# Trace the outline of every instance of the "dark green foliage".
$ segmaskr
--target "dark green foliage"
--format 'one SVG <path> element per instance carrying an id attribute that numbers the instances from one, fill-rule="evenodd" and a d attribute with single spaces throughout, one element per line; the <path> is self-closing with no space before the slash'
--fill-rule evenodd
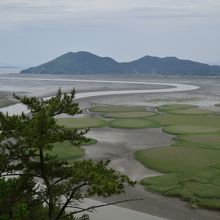
<path id="1" fill-rule="evenodd" d="M 35 197 L 35 199 L 32 190 L 33 186 L 34 188 L 33 181 L 32 182 L 30 178 L 25 177 L 22 177 L 18 178 L 14 178 L 6 180 L 2 179 L 0 179 L 0 219 L 3 220 L 30 220 L 28 219 L 37 220 L 47 220 L 47 211 L 45 207 L 43 207 L 39 199 Z"/>
<path id="2" fill-rule="evenodd" d="M 107 169 L 108 162 L 103 162 L 95 163 L 89 160 L 73 161 L 70 165 L 67 161 L 61 160 L 57 160 L 57 157 L 50 154 L 56 142 L 70 141 L 73 146 L 80 146 L 81 143 L 85 143 L 86 139 L 85 135 L 88 130 L 68 129 L 62 126 L 57 125 L 54 116 L 64 113 L 71 115 L 77 114 L 81 112 L 77 104 L 73 101 L 75 94 L 74 89 L 70 95 L 63 93 L 59 90 L 56 96 L 48 100 L 38 99 L 34 97 L 28 98 L 26 97 L 22 98 L 14 96 L 29 108 L 30 115 L 16 115 L 12 116 L 0 114 L 0 126 L 1 130 L 0 137 L 0 171 L 1 177 L 13 175 L 18 178 L 5 181 L 1 179 L 4 186 L 1 193 L 6 193 L 3 197 L 2 204 L 4 209 L 4 198 L 12 198 L 15 196 L 15 200 L 11 201 L 11 206 L 13 210 L 13 216 L 19 212 L 20 218 L 23 220 L 35 218 L 30 217 L 30 212 L 45 216 L 37 218 L 44 220 L 75 219 L 74 214 L 85 211 L 78 207 L 75 203 L 87 197 L 95 195 L 102 196 L 107 196 L 124 192 L 125 185 L 135 185 L 127 176 L 120 175 L 111 169 Z M 74 207 L 71 212 L 66 213 L 66 207 Z M 12 191 L 12 185 L 16 183 L 18 190 Z M 88 219 L 88 216 L 83 215 L 82 219 Z M 24 184 L 17 184 L 22 180 Z M 36 211 L 31 210 L 36 208 Z"/>

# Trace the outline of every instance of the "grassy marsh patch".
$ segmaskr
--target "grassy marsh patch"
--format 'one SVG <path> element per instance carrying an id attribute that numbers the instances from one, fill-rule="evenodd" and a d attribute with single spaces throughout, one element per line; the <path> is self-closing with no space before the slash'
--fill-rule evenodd
<path id="1" fill-rule="evenodd" d="M 220 134 L 202 134 L 197 135 L 189 135 L 179 136 L 178 138 L 180 141 L 192 143 L 195 145 L 199 146 L 210 147 L 216 147 L 220 148 Z"/>
<path id="2" fill-rule="evenodd" d="M 141 106 L 128 106 L 112 105 L 104 105 L 102 106 L 95 106 L 91 108 L 90 107 L 90 111 L 95 112 L 107 112 L 111 113 L 116 112 L 140 112 L 145 111 L 145 107 Z"/>
<path id="3" fill-rule="evenodd" d="M 147 150 L 141 151 L 136 152 L 135 157 L 136 155 L 137 160 L 147 167 L 148 167 L 163 173 L 190 173 L 212 166 L 216 165 L 220 165 L 220 150 L 207 149 L 203 148 L 185 147 L 174 146 L 171 147 L 155 148 Z"/>
<path id="4" fill-rule="evenodd" d="M 176 174 L 170 174 L 151 178 L 147 178 L 141 181 L 145 188 L 151 191 L 155 191 L 167 196 L 175 197 L 179 197 L 183 200 L 188 202 L 193 205 L 197 205 L 201 207 L 212 209 L 220 209 L 220 194 L 219 187 L 212 182 L 213 177 L 216 176 L 216 180 L 220 180 L 219 172 L 213 172 L 210 167 L 209 172 L 212 176 L 204 178 L 202 176 L 198 176 L 194 174 L 187 176 Z"/>
<path id="5" fill-rule="evenodd" d="M 84 118 L 60 118 L 56 120 L 58 125 L 64 126 L 68 128 L 74 129 L 75 128 L 87 128 L 100 127 L 104 127 L 108 125 L 107 121 L 101 119 L 95 118 L 91 118 L 88 117 Z"/>
<path id="6" fill-rule="evenodd" d="M 165 173 L 165 175 L 154 177 L 145 178 L 141 182 L 147 190 L 158 192 L 166 196 L 178 197 L 192 204 L 211 209 L 220 209 L 220 199 L 220 192 L 219 188 L 220 178 L 220 150 L 207 149 L 203 148 L 185 147 L 180 147 L 175 146 L 171 147 L 152 149 L 136 152 L 136 159 L 146 166 L 160 172 Z"/>
<path id="7" fill-rule="evenodd" d="M 157 108 L 158 110 L 158 111 L 162 112 L 166 112 L 180 110 L 192 108 L 198 107 L 194 105 L 184 104 L 168 104 L 166 105 L 162 105 Z"/>
<path id="8" fill-rule="evenodd" d="M 211 114 L 211 112 L 193 107 L 180 110 L 174 110 L 170 111 L 171 108 L 166 107 L 162 113 L 150 118 L 161 123 L 165 132 L 170 134 L 179 135 L 174 139 L 176 142 L 172 146 L 152 149 L 136 152 L 136 159 L 142 163 L 146 167 L 156 170 L 165 174 L 161 176 L 146 178 L 141 182 L 147 190 L 158 192 L 166 196 L 171 196 L 178 197 L 192 204 L 211 209 L 216 209 L 220 210 L 220 192 L 219 188 L 220 182 L 220 117 L 216 114 Z"/>
<path id="9" fill-rule="evenodd" d="M 163 126 L 172 125 L 187 125 L 203 127 L 207 127 L 220 128 L 220 118 L 219 116 L 209 115 L 201 116 L 187 115 L 181 115 L 166 113 L 162 113 L 164 114 L 161 114 L 151 117 L 152 119 L 160 122 Z"/>
<path id="10" fill-rule="evenodd" d="M 159 127 L 159 123 L 155 121 L 146 119 L 137 119 L 131 118 L 133 119 L 127 118 L 117 118 L 119 119 L 115 119 L 110 122 L 110 127 L 117 128 L 126 128 L 130 129 L 141 128 L 150 128 Z"/>
<path id="11" fill-rule="evenodd" d="M 141 118 L 146 117 L 153 116 L 156 114 L 152 112 L 115 112 L 113 113 L 106 113 L 102 114 L 103 117 L 114 118 Z"/>
<path id="12" fill-rule="evenodd" d="M 220 128 L 207 127 L 188 125 L 173 125 L 171 126 L 167 126 L 163 128 L 163 131 L 167 133 L 176 135 L 193 134 L 199 134 L 214 133 L 220 131 Z"/>
<path id="13" fill-rule="evenodd" d="M 59 142 L 55 143 L 53 149 L 49 153 L 54 156 L 57 156 L 57 159 L 60 160 L 64 160 L 71 161 L 77 159 L 78 159 L 84 156 L 84 149 L 80 147 L 73 146 L 69 141 L 65 141 L 63 142 Z M 82 142 L 82 146 L 91 145 L 92 145 L 98 142 L 94 139 L 90 139 L 90 138 L 86 140 L 88 141 Z"/>
<path id="14" fill-rule="evenodd" d="M 196 115 L 194 116 L 202 115 L 206 115 L 214 113 L 211 111 L 201 109 L 195 108 L 189 108 L 191 109 L 187 109 L 172 111 L 169 112 L 173 114 L 189 115 Z"/>
<path id="15" fill-rule="evenodd" d="M 84 149 L 83 149 L 79 147 L 73 146 L 69 141 L 65 141 L 60 143 L 59 142 L 54 144 L 54 147 L 50 153 L 51 155 L 56 156 L 58 160 L 65 160 L 69 161 L 74 160 L 80 158 L 84 155 Z"/>

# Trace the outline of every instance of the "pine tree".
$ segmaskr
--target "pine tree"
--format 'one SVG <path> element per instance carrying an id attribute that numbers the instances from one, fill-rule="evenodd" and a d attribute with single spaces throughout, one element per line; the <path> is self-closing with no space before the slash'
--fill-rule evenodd
<path id="1" fill-rule="evenodd" d="M 25 178 L 28 180 L 25 185 L 27 190 L 21 189 L 31 197 L 33 201 L 43 205 L 48 214 L 46 219 L 50 220 L 69 219 L 76 219 L 75 214 L 81 213 L 92 210 L 97 207 L 89 207 L 86 209 L 80 208 L 80 202 L 85 198 L 95 195 L 107 197 L 112 195 L 121 193 L 125 191 L 125 185 L 132 185 L 136 184 L 126 176 L 120 174 L 113 170 L 107 168 L 108 162 L 101 161 L 97 163 L 90 160 L 77 160 L 70 164 L 66 161 L 58 160 L 57 156 L 53 156 L 49 153 L 53 148 L 53 144 L 57 142 L 70 141 L 73 146 L 79 146 L 86 139 L 85 135 L 89 130 L 70 129 L 57 125 L 54 117 L 64 113 L 72 116 L 80 113 L 79 105 L 74 100 L 75 90 L 72 90 L 70 94 L 64 93 L 59 89 L 56 96 L 46 100 L 41 98 L 31 97 L 19 97 L 15 95 L 15 98 L 28 107 L 30 114 L 15 115 L 11 116 L 0 113 L 0 127 L 1 131 L 0 138 L 0 172 L 1 178 L 12 175 L 21 180 Z M 83 215 L 82 219 L 88 218 L 88 215 Z M 29 207 L 31 204 L 24 203 Z"/>

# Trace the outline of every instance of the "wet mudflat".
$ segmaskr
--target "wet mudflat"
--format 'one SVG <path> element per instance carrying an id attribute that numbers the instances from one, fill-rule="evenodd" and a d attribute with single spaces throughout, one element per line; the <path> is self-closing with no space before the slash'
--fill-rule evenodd
<path id="1" fill-rule="evenodd" d="M 133 154 L 136 150 L 160 147 L 166 146 L 172 143 L 172 136 L 165 134 L 159 129 L 141 129 L 136 131 L 132 130 L 122 129 L 102 128 L 101 133 L 99 129 L 91 129 L 88 135 L 95 138 L 99 141 L 96 145 L 84 147 L 88 158 L 92 158 L 96 160 L 103 159 L 111 159 L 111 167 L 112 167 L 130 176 L 131 178 L 139 180 L 143 177 L 161 174 L 146 168 L 139 163 L 133 158 Z M 170 93 L 123 95 L 100 97 L 85 98 L 79 101 L 83 109 L 98 104 L 113 104 L 146 105 L 155 106 L 162 103 L 183 102 L 205 106 L 208 108 L 216 108 L 212 105 L 220 102 L 219 85 L 219 79 L 198 79 L 194 78 L 190 79 L 187 78 L 183 79 L 173 77 L 165 80 L 159 77 L 153 78 L 147 76 L 137 80 L 148 80 L 152 82 L 166 82 L 192 84 L 201 86 L 199 90 Z M 220 219 L 219 212 L 197 209 L 192 209 L 185 203 L 177 199 L 169 198 L 145 191 L 139 184 L 135 189 L 129 188 L 126 194 L 103 200 L 105 202 L 121 199 L 141 197 L 144 201 L 121 204 L 120 206 L 146 213 L 170 219 L 181 220 L 196 219 L 201 220 L 216 219 Z M 146 89 L 145 85 L 114 85 L 110 83 L 102 84 L 95 84 L 79 82 L 75 83 L 71 82 L 64 82 L 51 80 L 43 82 L 33 79 L 40 76 L 35 76 L 28 81 L 21 81 L 19 82 L 15 79 L 0 79 L 1 89 L 2 92 L 16 92 L 23 94 L 42 96 L 46 96 L 53 95 L 59 86 L 67 90 L 74 86 L 82 92 L 96 91 L 135 89 Z M 95 219 L 117 219 L 112 217 L 111 213 L 118 214 L 123 220 L 123 214 L 115 209 L 109 213 L 106 218 L 106 213 L 103 208 L 102 214 L 91 216 Z M 147 219 L 147 215 L 141 213 L 137 213 L 132 219 L 142 220 Z M 124 215 L 124 219 L 131 219 L 125 216 L 131 216 L 130 210 Z M 154 220 L 152 216 L 148 216 L 150 220 Z M 21 77 L 28 77 L 26 76 L 15 75 Z M 104 78 L 111 79 L 109 76 Z M 86 77 L 81 76 L 84 80 Z M 147 89 L 153 89 L 148 87 Z M 54 76 L 49 77 L 54 78 Z M 64 77 L 69 78 L 69 76 Z"/>

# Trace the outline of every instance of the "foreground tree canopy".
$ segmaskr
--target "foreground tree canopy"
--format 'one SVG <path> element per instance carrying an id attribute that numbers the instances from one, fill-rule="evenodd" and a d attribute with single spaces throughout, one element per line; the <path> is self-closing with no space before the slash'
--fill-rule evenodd
<path id="1" fill-rule="evenodd" d="M 34 97 L 20 97 L 16 96 L 14 97 L 29 108 L 30 114 L 15 115 L 11 116 L 0 113 L 0 127 L 1 131 L 0 136 L 0 219 L 21 220 L 57 220 L 62 219 L 66 220 L 81 219 L 90 219 L 85 211 L 92 211 L 95 207 L 82 208 L 80 205 L 83 199 L 95 195 L 107 197 L 108 196 L 121 193 L 125 191 L 125 185 L 135 185 L 127 176 L 122 175 L 111 169 L 107 168 L 108 162 L 101 161 L 97 163 L 90 160 L 78 160 L 70 164 L 65 161 L 58 160 L 56 156 L 51 156 L 50 152 L 53 148 L 53 144 L 57 142 L 69 141 L 75 146 L 79 146 L 86 139 L 85 135 L 88 130 L 71 130 L 56 124 L 54 116 L 65 113 L 71 115 L 79 114 L 81 112 L 77 103 L 74 102 L 75 91 L 73 90 L 71 94 L 63 93 L 59 89 L 57 95 L 47 100 Z M 82 217 L 76 217 L 77 213 L 82 213 Z"/>

